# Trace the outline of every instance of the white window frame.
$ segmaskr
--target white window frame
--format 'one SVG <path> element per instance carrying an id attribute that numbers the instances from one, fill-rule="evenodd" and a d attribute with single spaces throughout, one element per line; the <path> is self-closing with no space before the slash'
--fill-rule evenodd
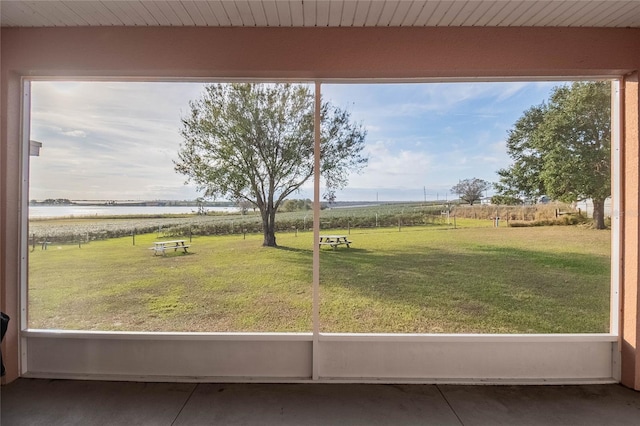
<path id="1" fill-rule="evenodd" d="M 613 168 L 610 333 L 584 334 L 439 334 L 319 333 L 319 177 L 314 175 L 314 236 L 312 313 L 313 331 L 304 333 L 200 333 L 71 331 L 28 329 L 28 233 L 30 98 L 30 81 L 56 79 L 31 77 L 23 79 L 22 132 L 21 244 L 20 345 L 22 377 L 115 380 L 202 382 L 255 382 L 457 383 L 564 384 L 611 383 L 620 381 L 619 320 L 621 229 L 620 223 L 621 169 L 621 110 L 620 81 L 605 77 L 592 76 L 583 78 L 569 77 L 546 78 L 545 81 L 606 80 L 613 81 L 612 100 L 612 164 Z M 394 80 L 394 82 L 483 82 L 540 81 L 540 78 L 450 79 Z M 384 83 L 392 81 L 375 79 L 366 81 L 314 81 L 317 106 L 322 83 Z M 316 148 L 319 143 L 319 128 L 316 124 Z M 110 78 L 105 81 L 131 81 Z M 169 81 L 151 78 L 144 81 Z M 260 82 L 256 78 L 241 81 Z M 95 78 L 86 78 L 90 81 L 101 81 Z M 194 81 L 188 79 L 170 81 Z"/>

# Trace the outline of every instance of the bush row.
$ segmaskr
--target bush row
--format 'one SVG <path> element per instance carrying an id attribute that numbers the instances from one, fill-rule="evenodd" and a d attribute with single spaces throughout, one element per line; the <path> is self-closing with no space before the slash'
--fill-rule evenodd
<path id="1" fill-rule="evenodd" d="M 231 216 L 227 218 L 218 217 L 213 220 L 207 220 L 200 217 L 177 218 L 168 222 L 159 223 L 142 219 L 128 223 L 99 223 L 80 232 L 74 226 L 50 228 L 39 228 L 30 237 L 30 245 L 36 246 L 45 241 L 62 244 L 81 244 L 91 241 L 157 232 L 160 238 L 240 234 L 262 234 L 262 225 L 259 215 Z M 321 215 L 320 229 L 340 229 L 386 227 L 403 227 L 445 224 L 447 212 L 438 207 L 407 207 L 400 210 L 376 212 L 370 209 L 357 211 L 342 209 L 324 210 Z M 451 217 L 489 220 L 497 217 L 514 227 L 528 226 L 571 225 L 587 222 L 587 218 L 570 210 L 569 205 L 548 205 L 516 206 L 454 206 L 449 213 Z M 313 221 L 311 217 L 287 213 L 276 216 L 276 232 L 308 231 L 312 229 Z M 566 214 L 556 217 L 556 210 Z"/>
<path id="2" fill-rule="evenodd" d="M 568 215 L 562 216 L 556 219 L 545 219 L 530 221 L 510 221 L 509 224 L 510 227 L 530 227 L 541 226 L 574 225 L 583 224 L 589 222 L 589 219 L 584 216 L 575 214 L 577 215 Z"/>
<path id="3" fill-rule="evenodd" d="M 502 220 L 526 222 L 529 221 L 542 221 L 547 220 L 554 221 L 560 217 L 568 215 L 578 215 L 578 212 L 573 209 L 570 205 L 562 203 L 554 203 L 552 204 L 542 204 L 515 206 L 480 205 L 468 206 L 465 205 L 457 206 L 452 210 L 452 214 L 459 218 L 490 219 L 498 217 Z M 556 216 L 558 212 L 561 216 Z"/>
<path id="4" fill-rule="evenodd" d="M 330 216 L 322 217 L 320 223 L 320 229 L 345 229 L 402 226 L 416 226 L 438 224 L 444 223 L 441 216 L 422 212 L 412 212 L 410 213 L 373 216 Z M 252 233 L 262 233 L 262 222 L 246 222 L 228 221 L 217 223 L 175 226 L 164 230 L 163 235 L 167 237 L 182 237 L 192 235 L 222 235 Z M 276 232 L 307 231 L 312 229 L 312 221 L 298 218 L 277 219 L 275 225 Z"/>
<path id="5" fill-rule="evenodd" d="M 130 236 L 134 234 L 158 233 L 160 238 L 177 237 L 262 233 L 262 223 L 259 217 L 254 216 L 246 219 L 233 219 L 208 222 L 197 221 L 168 224 L 159 226 L 155 224 L 145 225 L 139 222 L 135 227 L 121 226 L 110 228 L 106 224 L 104 229 L 93 229 L 89 231 L 78 233 L 73 227 L 58 229 L 54 231 L 40 230 L 30 236 L 30 244 L 37 245 L 45 241 L 62 244 L 85 243 L 91 241 Z M 430 211 L 423 211 L 417 210 L 404 213 L 383 214 L 377 215 L 350 216 L 323 214 L 320 225 L 320 229 L 340 229 L 409 226 L 416 226 L 442 224 L 444 220 L 439 211 L 437 215 Z M 284 216 L 276 218 L 275 228 L 277 232 L 310 231 L 313 225 L 312 220 L 299 217 Z"/>

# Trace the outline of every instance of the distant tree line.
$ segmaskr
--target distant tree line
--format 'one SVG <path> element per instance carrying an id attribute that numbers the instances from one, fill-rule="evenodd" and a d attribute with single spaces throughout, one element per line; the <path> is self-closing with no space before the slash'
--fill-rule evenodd
<path id="1" fill-rule="evenodd" d="M 54 199 L 49 198 L 51 199 L 46 199 L 41 201 L 35 200 L 31 200 L 29 204 L 32 205 L 71 205 L 75 203 L 71 201 L 72 200 L 62 198 Z"/>
<path id="2" fill-rule="evenodd" d="M 305 211 L 313 209 L 313 202 L 309 199 L 285 199 L 281 205 L 279 211 L 286 212 Z"/>

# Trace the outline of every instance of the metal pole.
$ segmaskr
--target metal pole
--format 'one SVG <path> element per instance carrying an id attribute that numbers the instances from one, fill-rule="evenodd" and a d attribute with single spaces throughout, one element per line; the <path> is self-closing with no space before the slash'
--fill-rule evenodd
<path id="1" fill-rule="evenodd" d="M 314 202 L 313 233 L 314 239 L 312 272 L 313 270 L 312 309 L 313 334 L 312 353 L 312 380 L 318 380 L 319 376 L 319 294 L 320 268 L 319 238 L 320 218 L 320 159 L 321 119 L 320 115 L 321 109 L 321 83 L 316 80 L 315 85 L 314 137 Z"/>

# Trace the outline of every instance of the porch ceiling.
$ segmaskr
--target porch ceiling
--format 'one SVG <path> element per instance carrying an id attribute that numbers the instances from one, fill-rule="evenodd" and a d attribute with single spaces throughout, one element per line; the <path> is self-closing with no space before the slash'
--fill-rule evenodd
<path id="1" fill-rule="evenodd" d="M 5 27 L 63 27 L 86 26 L 200 26 L 223 27 L 396 27 L 400 26 L 419 27 L 458 27 L 640 27 L 640 1 L 596 0 L 416 0 L 230 0 L 223 1 L 183 0 L 94 0 L 68 1 L 51 0 L 43 1 L 1 0 L 0 5 L 0 26 Z"/>

